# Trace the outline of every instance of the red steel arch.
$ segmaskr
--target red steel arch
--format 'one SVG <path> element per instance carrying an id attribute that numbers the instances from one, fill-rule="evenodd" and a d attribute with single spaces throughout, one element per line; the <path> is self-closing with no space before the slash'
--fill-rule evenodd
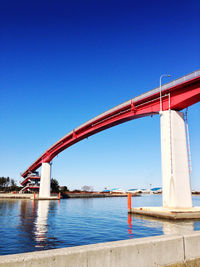
<path id="1" fill-rule="evenodd" d="M 43 162 L 50 162 L 54 157 L 67 148 L 84 139 L 99 132 L 130 120 L 159 113 L 160 109 L 160 87 L 150 91 L 132 99 L 107 111 L 83 124 L 66 135 L 54 144 L 33 163 L 22 175 L 24 178 L 31 172 L 35 171 L 41 166 Z M 179 111 L 200 101 L 200 70 L 198 70 L 162 86 L 162 110 L 166 110 L 171 109 Z"/>

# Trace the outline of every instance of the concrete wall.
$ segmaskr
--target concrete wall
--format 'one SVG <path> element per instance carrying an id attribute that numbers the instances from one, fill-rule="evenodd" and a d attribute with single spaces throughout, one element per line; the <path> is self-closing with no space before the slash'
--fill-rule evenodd
<path id="1" fill-rule="evenodd" d="M 200 232 L 195 232 L 194 234 L 186 235 L 181 235 L 161 236 L 144 238 L 105 243 L 83 246 L 42 251 L 40 252 L 27 253 L 3 256 L 0 257 L 0 266 L 7 267 L 23 267 L 27 266 L 36 267 L 40 266 L 79 267 L 118 267 L 135 266 L 140 267 L 163 266 L 200 266 Z"/>
<path id="2" fill-rule="evenodd" d="M 0 199 L 4 199 L 2 198 L 9 199 L 31 199 L 33 196 L 33 194 L 25 194 L 15 193 L 17 194 L 9 193 L 0 193 Z"/>

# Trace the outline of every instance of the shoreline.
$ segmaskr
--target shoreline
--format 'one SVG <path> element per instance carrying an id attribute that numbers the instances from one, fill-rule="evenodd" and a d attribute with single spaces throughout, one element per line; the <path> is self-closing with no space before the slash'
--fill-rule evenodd
<path id="1" fill-rule="evenodd" d="M 116 197 L 127 197 L 127 194 L 118 194 L 102 193 L 65 193 L 67 194 L 62 194 L 62 198 L 64 199 L 67 198 L 99 198 Z M 139 195 L 132 195 L 135 196 L 141 196 Z"/>
<path id="2" fill-rule="evenodd" d="M 76 198 L 99 198 L 116 197 L 127 197 L 127 194 L 117 194 L 99 193 L 65 193 L 64 195 L 63 193 L 61 199 Z M 21 194 L 15 193 L 17 194 L 9 193 L 1 193 L 0 195 L 0 199 L 33 199 L 34 195 L 35 194 Z M 140 194 L 134 194 L 133 197 L 136 197 L 141 196 Z M 50 196 L 58 196 L 57 194 L 53 194 Z M 36 194 L 36 200 L 38 195 L 39 194 Z"/>
<path id="3" fill-rule="evenodd" d="M 76 198 L 99 198 L 118 197 L 127 197 L 127 193 L 123 194 L 119 194 L 101 193 L 61 193 L 61 199 Z M 0 199 L 33 199 L 34 195 L 35 194 L 31 194 L 7 193 L 0 193 Z M 200 196 L 200 192 L 195 192 L 191 194 L 193 195 L 191 196 Z M 144 194 L 132 194 L 132 197 L 139 197 L 143 195 Z M 51 194 L 52 197 L 58 196 L 58 194 Z M 39 194 L 36 194 L 36 200 L 38 195 Z"/>

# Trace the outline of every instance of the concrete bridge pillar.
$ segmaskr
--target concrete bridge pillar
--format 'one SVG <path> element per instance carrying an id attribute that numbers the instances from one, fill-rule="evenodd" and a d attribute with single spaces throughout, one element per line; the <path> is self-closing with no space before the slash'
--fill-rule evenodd
<path id="1" fill-rule="evenodd" d="M 40 183 L 39 198 L 50 198 L 50 188 L 51 172 L 51 163 L 47 163 L 49 162 L 46 163 L 42 163 L 41 176 Z"/>
<path id="2" fill-rule="evenodd" d="M 188 157 L 186 135 L 184 116 L 183 112 L 178 112 L 173 110 L 169 110 L 160 112 L 161 118 L 161 144 L 162 166 L 162 171 L 163 207 L 168 208 L 192 208 L 192 201 L 190 179 L 188 161 Z"/>

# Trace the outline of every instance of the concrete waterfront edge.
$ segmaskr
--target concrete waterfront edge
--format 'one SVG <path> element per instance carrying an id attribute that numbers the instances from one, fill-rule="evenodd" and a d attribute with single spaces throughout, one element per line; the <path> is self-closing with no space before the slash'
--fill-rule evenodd
<path id="1" fill-rule="evenodd" d="M 6 193 L 1 193 L 0 195 L 0 199 L 31 199 L 33 196 L 33 194 L 24 194 L 16 193 L 18 194 Z"/>
<path id="2" fill-rule="evenodd" d="M 47 266 L 72 267 L 78 266 L 89 267 L 98 267 L 102 266 L 107 267 L 143 266 L 147 267 L 156 266 L 200 266 L 200 231 L 186 235 L 167 235 L 128 240 L 119 241 L 82 246 L 72 247 L 57 249 L 35 252 L 10 255 L 0 256 L 0 266 L 11 267 Z"/>
<path id="3" fill-rule="evenodd" d="M 185 256 L 186 260 L 190 260 L 198 258 L 200 258 L 200 231 L 187 235 L 184 236 Z"/>
<path id="4" fill-rule="evenodd" d="M 151 266 L 183 266 L 187 262 L 195 262 L 195 259 L 200 258 L 200 231 L 193 234 L 184 236 L 180 235 L 167 235 L 120 241 L 90 245 L 64 248 L 58 249 L 12 255 L 0 256 L 0 266 L 8 267 L 13 266 L 17 267 L 42 266 L 46 266 L 73 267 L 77 266 L 90 267 L 111 267 L 140 266 L 150 267 Z"/>

